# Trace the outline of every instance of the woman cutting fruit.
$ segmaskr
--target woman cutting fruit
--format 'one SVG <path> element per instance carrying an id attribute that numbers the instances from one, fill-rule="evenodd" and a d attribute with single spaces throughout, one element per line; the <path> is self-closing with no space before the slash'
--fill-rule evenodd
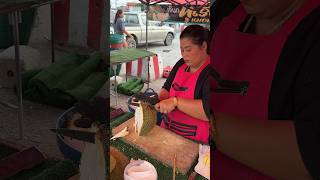
<path id="1" fill-rule="evenodd" d="M 209 94 L 206 91 L 208 87 L 207 77 L 210 59 L 208 53 L 208 37 L 209 31 L 205 28 L 199 25 L 190 25 L 180 34 L 180 46 L 182 58 L 176 63 L 163 87 L 160 92 L 159 95 L 160 102 L 155 105 L 156 109 L 163 114 L 162 117 L 161 127 L 166 128 L 174 132 L 187 138 L 195 140 L 208 145 L 209 139 L 209 122 L 204 109 L 203 100 Z"/>

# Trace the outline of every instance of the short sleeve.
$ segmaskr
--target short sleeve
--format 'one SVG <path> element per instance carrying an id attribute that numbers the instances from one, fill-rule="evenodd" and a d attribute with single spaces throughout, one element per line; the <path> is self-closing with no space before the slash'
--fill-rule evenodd
<path id="1" fill-rule="evenodd" d="M 184 65 L 184 60 L 182 59 L 180 59 L 174 66 L 171 71 L 167 79 L 162 87 L 163 88 L 167 90 L 169 93 L 171 86 L 171 85 L 179 68 L 183 63 Z"/>
<path id="2" fill-rule="evenodd" d="M 123 19 L 119 19 L 119 30 L 120 28 L 123 32 L 125 29 L 125 25 Z"/>
<path id="3" fill-rule="evenodd" d="M 202 90 L 201 96 L 203 108 L 206 115 L 208 119 L 209 119 L 212 113 L 211 111 L 210 104 L 211 100 L 210 102 L 210 78 L 208 77 L 206 77 L 206 79 L 203 85 Z"/>
<path id="4" fill-rule="evenodd" d="M 295 126 L 296 134 L 300 152 L 306 167 L 314 179 L 320 179 L 320 112 L 320 69 L 319 71 L 320 63 L 320 46 L 317 46 L 316 49 L 313 49 L 307 58 L 302 68 L 296 84 L 295 93 L 295 105 L 294 114 Z"/>

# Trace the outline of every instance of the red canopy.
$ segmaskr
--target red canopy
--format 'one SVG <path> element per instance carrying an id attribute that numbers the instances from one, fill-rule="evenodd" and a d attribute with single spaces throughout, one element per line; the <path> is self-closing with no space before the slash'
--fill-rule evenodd
<path id="1" fill-rule="evenodd" d="M 206 5 L 211 1 L 209 0 L 138 0 L 141 2 L 145 4 L 148 4 L 149 2 L 150 5 L 160 3 L 170 3 L 174 5 L 178 5 L 191 6 L 201 6 Z"/>

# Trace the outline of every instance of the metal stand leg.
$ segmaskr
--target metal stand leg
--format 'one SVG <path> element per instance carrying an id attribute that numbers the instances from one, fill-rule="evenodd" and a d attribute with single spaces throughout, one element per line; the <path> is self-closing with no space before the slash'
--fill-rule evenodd
<path id="1" fill-rule="evenodd" d="M 149 88 L 150 78 L 150 68 L 149 70 L 150 62 L 150 57 L 147 57 L 147 64 L 148 68 L 147 66 L 148 74 L 147 87 L 148 88 Z"/>
<path id="2" fill-rule="evenodd" d="M 116 73 L 116 69 L 117 65 L 115 65 L 113 66 L 114 70 L 115 84 L 115 89 L 114 87 L 115 91 L 116 104 L 116 108 L 118 104 L 118 99 L 117 86 Z"/>
<path id="3" fill-rule="evenodd" d="M 54 42 L 54 4 L 50 4 L 51 12 L 50 14 L 51 18 L 51 52 L 52 58 L 51 62 L 54 63 L 55 61 L 55 57 Z"/>
<path id="4" fill-rule="evenodd" d="M 126 76 L 125 74 L 126 77 L 125 78 L 127 83 L 128 77 L 127 66 L 127 62 L 126 64 Z"/>
<path id="5" fill-rule="evenodd" d="M 23 110 L 22 93 L 21 66 L 20 56 L 19 47 L 19 28 L 18 24 L 21 23 L 21 12 L 19 11 L 15 11 L 17 12 L 14 12 L 9 15 L 11 20 L 10 20 L 13 26 L 13 32 L 15 48 L 16 69 L 17 73 L 17 90 L 19 109 L 18 115 L 19 125 L 19 139 L 22 139 L 23 137 Z"/>

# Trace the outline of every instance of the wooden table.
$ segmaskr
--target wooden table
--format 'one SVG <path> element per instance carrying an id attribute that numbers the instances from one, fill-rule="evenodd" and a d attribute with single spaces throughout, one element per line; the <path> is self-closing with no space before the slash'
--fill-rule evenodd
<path id="1" fill-rule="evenodd" d="M 120 131 L 125 127 L 128 127 L 129 134 L 121 139 L 127 144 L 147 154 L 151 157 L 163 163 L 163 164 L 172 168 L 174 155 L 176 154 L 176 170 L 185 175 L 190 172 L 190 171 L 193 166 L 197 161 L 199 149 L 199 145 L 195 142 L 178 135 L 166 129 L 156 126 L 145 136 L 138 136 L 134 131 L 134 118 L 132 118 L 111 130 L 113 135 Z"/>

